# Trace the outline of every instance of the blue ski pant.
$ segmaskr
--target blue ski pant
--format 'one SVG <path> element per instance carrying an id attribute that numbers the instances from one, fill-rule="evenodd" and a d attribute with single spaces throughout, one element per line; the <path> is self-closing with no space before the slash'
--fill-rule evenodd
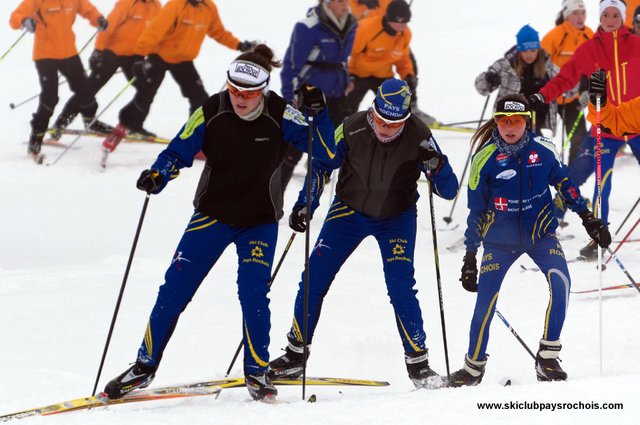
<path id="1" fill-rule="evenodd" d="M 484 248 L 479 274 L 477 299 L 471 324 L 469 345 L 467 354 L 472 360 L 481 361 L 486 359 L 486 351 L 489 338 L 489 330 L 496 307 L 500 290 L 504 277 L 511 266 L 521 255 L 526 253 L 535 263 L 545 276 L 549 286 L 550 296 L 548 305 L 545 314 L 544 328 L 542 338 L 549 341 L 555 341 L 559 339 L 564 322 L 569 301 L 570 285 L 570 278 L 567 265 L 561 245 L 555 237 L 547 236 L 529 250 L 516 252 L 489 246 Z"/>
<path id="2" fill-rule="evenodd" d="M 414 258 L 417 212 L 414 206 L 399 214 L 389 218 L 373 218 L 360 214 L 336 198 L 330 208 L 309 260 L 308 328 L 307 343 L 311 343 L 320 315 L 323 301 L 338 271 L 364 238 L 374 236 L 378 242 L 388 294 L 395 313 L 396 324 L 405 352 L 424 351 L 426 336 L 423 327 L 422 315 L 416 294 L 414 274 Z M 289 340 L 303 341 L 304 293 L 304 271 L 295 302 L 293 325 L 289 333 Z M 354 280 L 348 283 L 359 286 L 366 300 L 367 284 L 367 277 L 362 275 L 362 279 Z"/>
<path id="3" fill-rule="evenodd" d="M 158 365 L 179 318 L 193 297 L 202 282 L 228 245 L 235 243 L 238 257 L 237 283 L 243 318 L 242 329 L 244 340 L 244 373 L 255 373 L 267 370 L 269 361 L 269 350 L 270 314 L 268 294 L 271 271 L 277 239 L 277 223 L 246 227 L 235 227 L 227 225 L 200 213 L 196 212 L 191 218 L 165 275 L 165 283 L 160 286 L 157 299 L 150 316 L 144 338 L 138 353 L 138 360 L 148 365 Z"/>
<path id="4" fill-rule="evenodd" d="M 619 150 L 625 143 L 624 141 L 608 138 L 603 136 L 601 139 L 602 143 L 601 152 L 602 186 L 602 209 L 600 217 L 608 224 L 609 204 L 609 198 L 612 188 L 612 183 L 613 169 L 616 157 Z M 596 147 L 596 139 L 588 135 L 582 144 L 580 153 L 569 166 L 569 172 L 575 185 L 579 187 L 597 170 Z M 640 162 L 640 136 L 628 139 L 628 144 L 636 159 Z M 597 206 L 596 200 L 598 193 L 597 182 L 595 183 L 592 201 L 595 215 Z M 562 212 L 559 218 L 563 216 Z"/>

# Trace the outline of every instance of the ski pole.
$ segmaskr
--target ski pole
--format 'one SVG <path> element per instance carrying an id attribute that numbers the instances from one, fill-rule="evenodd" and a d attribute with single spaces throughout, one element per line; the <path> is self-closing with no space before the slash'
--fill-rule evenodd
<path id="1" fill-rule="evenodd" d="M 308 334 L 308 309 L 310 264 L 309 260 L 310 256 L 310 227 L 311 215 L 312 159 L 313 137 L 313 115 L 312 111 L 308 111 L 309 115 L 308 120 L 309 125 L 308 138 L 307 161 L 306 192 L 306 201 L 305 222 L 306 226 L 305 237 L 305 257 L 304 280 L 303 303 L 303 363 L 302 386 L 302 400 L 304 401 L 306 397 L 306 371 L 308 352 L 308 346 L 307 342 Z"/>
<path id="2" fill-rule="evenodd" d="M 595 217 L 600 219 L 602 202 L 601 193 L 602 174 L 601 159 L 602 150 L 601 129 L 600 121 L 601 117 L 601 96 L 599 93 L 596 97 L 596 173 L 597 195 L 595 206 L 596 213 Z M 602 357 L 603 347 L 603 328 L 602 305 L 603 269 L 602 271 L 602 249 L 598 243 L 597 251 L 598 255 L 599 292 L 599 362 L 600 376 L 603 376 L 603 361 Z"/>
<path id="3" fill-rule="evenodd" d="M 566 150 L 570 143 L 576 131 L 581 119 L 584 115 L 584 111 L 582 109 L 578 114 L 567 137 L 562 146 L 562 150 Z"/>
<path id="4" fill-rule="evenodd" d="M 124 87 L 107 105 L 107 106 L 100 111 L 89 124 L 84 127 L 90 128 L 107 109 L 135 82 L 136 77 L 134 77 L 128 81 Z M 53 162 L 45 164 L 48 166 L 55 165 L 71 148 L 83 135 L 79 134 L 61 153 Z"/>
<path id="5" fill-rule="evenodd" d="M 87 41 L 83 46 L 78 52 L 78 56 L 81 55 L 83 51 L 87 48 L 92 41 L 97 35 L 100 31 L 101 30 L 96 30 L 93 34 Z"/>
<path id="6" fill-rule="evenodd" d="M 268 283 L 268 287 L 271 287 L 286 256 L 288 252 L 297 233 L 293 232 L 279 260 L 271 278 Z M 224 377 L 228 377 L 242 348 L 244 340 L 244 337 L 240 342 L 236 351 L 228 368 Z"/>
<path id="7" fill-rule="evenodd" d="M 433 199 L 432 178 L 430 169 L 427 173 L 428 181 L 428 187 L 430 211 L 434 257 L 436 276 L 440 313 L 444 350 L 447 375 L 447 383 L 450 379 L 450 372 L 448 350 L 445 321 L 443 298 L 441 280 L 437 240 L 434 205 Z"/>
<path id="8" fill-rule="evenodd" d="M 623 272 L 631 282 L 632 283 L 634 288 L 638 290 L 639 293 L 640 291 L 640 287 L 636 286 L 636 282 L 626 269 L 625 267 L 615 254 L 616 253 L 612 252 L 610 248 L 607 248 L 607 250 L 610 254 L 610 258 L 614 258 L 614 259 Z M 600 291 L 601 293 L 601 288 Z"/>
<path id="9" fill-rule="evenodd" d="M 536 357 L 530 349 L 517 333 L 497 308 L 496 308 L 495 312 L 509 330 L 531 356 L 534 360 L 535 362 L 536 358 Z"/>
<path id="10" fill-rule="evenodd" d="M 620 225 L 616 231 L 614 235 L 614 237 L 617 235 L 628 219 L 637 206 L 640 202 L 640 197 L 638 197 L 638 198 L 625 218 Z"/>
<path id="11" fill-rule="evenodd" d="M 626 241 L 633 232 L 640 222 L 640 218 L 639 218 L 634 225 L 625 236 L 618 244 L 617 246 L 613 252 L 613 254 L 615 254 Z M 609 263 L 613 256 L 611 254 L 605 263 L 605 265 Z"/>
<path id="12" fill-rule="evenodd" d="M 463 183 L 472 156 L 472 152 L 473 146 L 470 146 L 468 154 L 463 171 L 462 175 L 459 182 L 458 189 L 451 208 L 449 215 L 442 219 L 449 225 L 452 221 L 452 215 L 456 205 Z M 482 111 L 477 127 L 476 132 L 480 127 L 484 119 L 484 115 L 488 104 L 489 103 L 490 95 L 487 95 Z"/>
<path id="13" fill-rule="evenodd" d="M 563 93 L 562 98 L 562 103 L 563 107 L 562 112 L 562 127 L 564 127 L 565 127 L 566 123 L 566 93 Z M 561 140 L 561 148 L 560 157 L 562 160 L 562 162 L 564 162 L 565 138 L 565 129 L 563 128 L 561 132 L 562 135 Z"/>
<path id="14" fill-rule="evenodd" d="M 37 98 L 41 95 L 38 93 L 18 103 L 10 103 L 9 106 L 12 110 L 17 108 Z M 58 83 L 58 87 L 68 82 L 64 79 Z M 123 71 L 119 70 L 118 70 L 114 73 L 119 73 Z M 84 70 L 87 71 L 89 70 Z"/>
<path id="15" fill-rule="evenodd" d="M 7 51 L 5 51 L 0 58 L 0 61 L 2 61 L 10 52 L 20 41 L 27 33 L 28 31 L 25 29 L 12 45 L 9 47 Z"/>
<path id="16" fill-rule="evenodd" d="M 108 333 L 103 352 L 99 367 L 92 392 L 92 396 L 95 395 L 105 360 L 119 310 L 132 262 L 143 223 L 150 198 L 150 193 L 147 193 L 145 199 L 135 235 L 121 286 Z"/>
<path id="17" fill-rule="evenodd" d="M 440 125 L 445 126 L 456 126 L 470 124 L 477 124 L 478 122 L 478 120 L 472 120 L 468 121 L 464 121 L 449 123 L 444 124 L 440 124 Z M 482 119 L 481 122 L 483 123 L 487 121 L 488 120 Z"/>

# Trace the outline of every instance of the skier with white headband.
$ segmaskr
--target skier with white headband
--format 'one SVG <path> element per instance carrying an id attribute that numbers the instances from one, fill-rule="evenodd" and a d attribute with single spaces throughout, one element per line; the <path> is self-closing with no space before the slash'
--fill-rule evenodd
<path id="1" fill-rule="evenodd" d="M 286 103 L 284 99 L 269 89 L 270 71 L 280 65 L 269 46 L 258 45 L 251 51 L 243 53 L 231 65 L 227 73 L 227 88 L 211 97 L 198 109 L 148 170 L 144 170 L 137 182 L 137 188 L 151 194 L 157 194 L 185 167 L 190 167 L 196 154 L 201 150 L 207 159 L 194 199 L 195 211 L 188 224 L 165 276 L 165 282 L 160 288 L 135 364 L 106 385 L 105 392 L 112 398 L 118 398 L 133 390 L 148 386 L 154 377 L 164 351 L 180 316 L 206 276 L 228 246 L 234 242 L 238 255 L 238 294 L 242 307 L 244 346 L 244 372 L 249 393 L 256 400 L 273 399 L 277 393 L 268 376 L 270 315 L 268 293 L 278 229 L 278 221 L 283 215 L 283 199 L 280 181 L 280 167 L 289 143 L 306 152 L 308 146 L 309 128 L 303 114 Z M 334 128 L 327 111 L 322 90 L 307 86 L 301 93 L 302 104 L 308 112 L 315 113 L 313 154 L 327 161 L 335 156 Z"/>

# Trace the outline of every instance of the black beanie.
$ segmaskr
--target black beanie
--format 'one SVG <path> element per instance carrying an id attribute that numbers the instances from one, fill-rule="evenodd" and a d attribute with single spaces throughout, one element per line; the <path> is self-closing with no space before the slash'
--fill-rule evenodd
<path id="1" fill-rule="evenodd" d="M 394 0 L 389 3 L 386 11 L 386 15 L 387 21 L 391 22 L 400 23 L 408 23 L 411 18 L 411 11 L 409 5 L 403 0 Z"/>

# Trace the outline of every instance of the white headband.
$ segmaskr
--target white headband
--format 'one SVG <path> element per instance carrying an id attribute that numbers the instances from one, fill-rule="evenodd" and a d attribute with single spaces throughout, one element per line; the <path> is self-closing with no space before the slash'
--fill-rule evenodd
<path id="1" fill-rule="evenodd" d="M 252 62 L 240 60 L 231 63 L 227 75 L 228 80 L 235 86 L 241 88 L 254 90 L 264 88 L 268 86 L 270 76 L 269 72 L 263 67 Z"/>
<path id="2" fill-rule="evenodd" d="M 626 15 L 626 5 L 619 0 L 603 0 L 599 5 L 600 12 L 600 16 L 601 16 L 606 8 L 611 7 L 617 8 L 622 16 L 623 21 Z"/>

